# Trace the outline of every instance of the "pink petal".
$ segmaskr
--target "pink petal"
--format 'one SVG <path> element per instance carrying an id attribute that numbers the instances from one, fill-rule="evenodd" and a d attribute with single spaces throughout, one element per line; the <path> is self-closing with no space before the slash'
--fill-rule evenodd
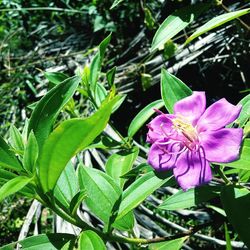
<path id="1" fill-rule="evenodd" d="M 174 117 L 172 116 L 174 115 L 163 114 L 161 115 L 159 115 L 155 118 L 147 125 L 149 129 L 147 136 L 147 142 L 152 143 L 156 142 L 155 141 L 164 139 L 166 137 L 165 134 L 170 132 L 172 129 L 172 122 L 170 118 Z"/>
<path id="2" fill-rule="evenodd" d="M 194 125 L 196 125 L 196 123 L 205 110 L 206 106 L 206 101 L 205 92 L 200 92 L 194 91 L 192 95 L 185 98 L 175 103 L 174 108 L 174 114 L 183 116 L 187 119 Z"/>
<path id="3" fill-rule="evenodd" d="M 177 154 L 181 149 L 180 143 L 174 142 L 172 144 L 162 145 L 155 143 L 151 146 L 148 156 L 148 162 L 152 167 L 158 171 L 163 171 L 171 169 L 175 166 L 176 158 L 177 158 Z"/>
<path id="4" fill-rule="evenodd" d="M 223 98 L 213 104 L 206 110 L 197 123 L 197 128 L 199 132 L 205 131 L 208 130 L 216 130 L 224 127 L 232 122 L 238 117 L 242 107 L 233 105 L 230 103 L 224 98 Z"/>
<path id="5" fill-rule="evenodd" d="M 179 156 L 178 160 L 177 158 L 176 166 L 173 170 L 173 172 L 176 178 L 178 183 L 183 190 L 185 191 L 188 189 L 202 185 L 211 181 L 212 177 L 212 172 L 210 166 L 208 162 L 203 156 L 202 152 L 194 152 L 187 150 Z"/>
<path id="6" fill-rule="evenodd" d="M 208 161 L 223 163 L 225 163 L 233 161 L 237 159 L 238 159 L 239 155 L 240 147 L 242 141 L 243 131 L 241 128 L 226 128 L 215 131 L 207 131 L 199 134 L 200 138 L 202 148 L 203 147 L 205 152 L 205 156 Z"/>

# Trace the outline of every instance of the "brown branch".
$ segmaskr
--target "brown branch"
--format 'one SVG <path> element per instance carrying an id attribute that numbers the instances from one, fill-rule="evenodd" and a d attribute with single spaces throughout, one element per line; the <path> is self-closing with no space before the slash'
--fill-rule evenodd
<path id="1" fill-rule="evenodd" d="M 148 238 L 147 243 L 155 243 L 159 242 L 168 241 L 184 237 L 188 236 L 188 237 L 196 233 L 202 229 L 206 227 L 211 226 L 213 223 L 213 221 L 206 223 L 195 226 L 188 230 L 184 232 L 173 235 L 151 239 L 149 239 Z"/>

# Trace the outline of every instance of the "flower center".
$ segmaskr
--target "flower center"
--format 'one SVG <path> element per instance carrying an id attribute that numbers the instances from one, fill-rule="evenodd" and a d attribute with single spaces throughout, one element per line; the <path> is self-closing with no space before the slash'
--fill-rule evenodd
<path id="1" fill-rule="evenodd" d="M 196 130 L 189 121 L 188 121 L 183 117 L 182 117 L 179 116 L 173 119 L 172 120 L 173 126 L 172 126 L 173 128 L 178 134 L 183 136 L 183 142 L 188 148 L 192 150 L 196 149 L 197 144 L 198 146 L 199 140 L 198 135 Z"/>

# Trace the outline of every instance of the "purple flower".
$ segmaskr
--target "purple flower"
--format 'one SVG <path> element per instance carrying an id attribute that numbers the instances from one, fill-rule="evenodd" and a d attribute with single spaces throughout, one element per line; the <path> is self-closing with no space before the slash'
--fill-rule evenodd
<path id="1" fill-rule="evenodd" d="M 212 173 L 209 162 L 227 163 L 236 160 L 239 156 L 240 145 L 242 140 L 243 132 L 242 128 L 225 128 L 225 126 L 231 123 L 238 117 L 241 110 L 241 106 L 235 106 L 227 102 L 225 98 L 219 100 L 206 109 L 206 98 L 204 92 L 195 92 L 190 96 L 185 98 L 177 102 L 174 106 L 174 114 L 167 114 L 161 113 L 148 124 L 149 131 L 147 135 L 147 142 L 152 143 L 148 157 L 148 162 L 156 171 L 163 171 L 172 169 L 177 181 L 183 190 L 202 185 L 209 182 L 212 178 Z"/>

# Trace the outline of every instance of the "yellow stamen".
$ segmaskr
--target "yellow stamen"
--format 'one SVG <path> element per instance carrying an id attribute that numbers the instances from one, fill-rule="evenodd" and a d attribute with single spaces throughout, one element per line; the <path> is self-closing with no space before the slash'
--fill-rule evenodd
<path id="1" fill-rule="evenodd" d="M 172 120 L 173 126 L 174 129 L 178 132 L 185 136 L 185 138 L 189 140 L 190 142 L 194 142 L 198 140 L 198 138 L 196 130 L 192 125 L 190 122 L 188 122 L 185 118 L 178 116 L 180 117 L 175 118 Z"/>

